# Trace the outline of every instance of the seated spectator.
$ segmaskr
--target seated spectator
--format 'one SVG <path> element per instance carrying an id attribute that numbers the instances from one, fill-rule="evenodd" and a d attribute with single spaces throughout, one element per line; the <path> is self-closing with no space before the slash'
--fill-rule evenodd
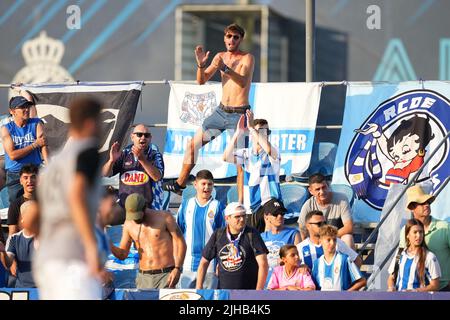
<path id="1" fill-rule="evenodd" d="M 284 215 L 287 211 L 282 202 L 275 198 L 273 198 L 263 205 L 265 216 L 266 228 L 269 230 L 260 234 L 269 252 L 268 257 L 269 271 L 267 279 L 269 280 L 274 268 L 279 265 L 280 248 L 285 245 L 290 244 L 297 245 L 300 241 L 300 235 L 297 229 L 284 226 Z"/>
<path id="2" fill-rule="evenodd" d="M 305 223 L 307 231 L 308 237 L 300 243 L 297 246 L 302 263 L 306 264 L 311 270 L 315 261 L 323 255 L 323 248 L 320 241 L 320 228 L 326 224 L 322 211 L 309 211 L 306 216 Z M 361 266 L 362 261 L 358 254 L 344 243 L 341 239 L 337 238 L 336 241 L 336 250 L 341 253 L 346 254 L 357 266 Z"/>
<path id="3" fill-rule="evenodd" d="M 9 200 L 11 202 L 16 199 L 18 194 L 22 189 L 19 183 L 20 177 L 20 170 L 23 165 L 30 163 L 40 166 L 43 162 L 48 163 L 48 155 L 47 142 L 45 137 L 43 124 L 40 119 L 35 118 L 31 118 L 30 109 L 35 103 L 22 96 L 16 96 L 10 99 L 10 113 L 12 114 L 13 120 L 5 124 L 1 129 L 1 134 L 5 155 L 6 184 L 8 188 Z"/>
<path id="4" fill-rule="evenodd" d="M 15 261 L 17 265 L 17 271 L 16 275 L 17 279 L 15 285 L 16 288 L 27 288 L 36 287 L 32 274 L 32 267 L 31 263 L 33 254 L 36 249 L 35 234 L 33 233 L 31 224 L 39 209 L 37 202 L 33 200 L 30 200 L 23 203 L 20 208 L 21 217 L 21 221 L 23 228 L 21 231 L 12 235 L 7 242 L 6 247 L 0 242 L 0 258 L 5 267 L 9 268 Z"/>
<path id="5" fill-rule="evenodd" d="M 388 291 L 416 291 L 420 292 L 433 291 L 438 291 L 441 274 L 439 263 L 436 257 L 427 247 L 424 240 L 424 226 L 419 220 L 411 219 L 407 221 L 405 228 L 405 240 L 406 246 L 405 250 L 401 249 L 399 260 L 393 258 L 388 271 L 390 275 L 388 279 Z"/>
<path id="6" fill-rule="evenodd" d="M 196 289 L 203 289 L 203 284 L 205 275 L 211 260 L 216 259 L 219 261 L 218 273 L 219 280 L 218 285 L 218 289 L 250 289 L 263 290 L 266 281 L 268 268 L 267 259 L 267 249 L 259 233 L 256 229 L 246 226 L 246 208 L 241 204 L 237 202 L 232 202 L 225 208 L 225 219 L 228 226 L 216 230 L 210 238 L 202 253 L 202 258 L 199 265 L 197 278 Z"/>
<path id="7" fill-rule="evenodd" d="M 197 277 L 197 271 L 202 255 L 202 251 L 214 231 L 225 226 L 225 222 L 223 214 L 223 205 L 217 200 L 212 198 L 212 193 L 214 186 L 213 176 L 211 172 L 207 170 L 202 170 L 197 173 L 194 183 L 194 187 L 196 190 L 196 196 L 186 200 L 182 203 L 178 211 L 177 222 L 186 241 L 187 249 L 182 272 L 179 283 L 179 288 L 195 288 Z M 205 276 L 204 289 L 217 289 L 217 280 L 215 273 L 215 264 L 210 264 Z"/>
<path id="8" fill-rule="evenodd" d="M 351 260 L 347 255 L 336 251 L 336 242 L 338 230 L 335 226 L 325 225 L 320 228 L 320 241 L 323 248 L 323 255 L 314 262 L 312 274 L 317 288 L 323 291 L 356 291 L 362 288 L 366 285 L 366 280 L 361 274 L 358 267 Z"/>
<path id="9" fill-rule="evenodd" d="M 10 236 L 20 231 L 22 228 L 19 223 L 20 217 L 20 208 L 23 203 L 29 200 L 34 200 L 36 197 L 36 188 L 37 178 L 39 167 L 33 164 L 26 164 L 21 168 L 20 173 L 20 183 L 23 188 L 24 193 L 13 201 L 10 205 L 8 211 L 8 217 L 7 222 Z"/>
<path id="10" fill-rule="evenodd" d="M 275 267 L 270 279 L 268 287 L 269 290 L 302 290 L 304 291 L 315 290 L 315 285 L 308 270 L 302 271 L 299 265 L 300 261 L 298 252 L 296 246 L 292 244 L 288 244 L 281 247 L 279 251 L 279 255 L 281 260 L 280 266 Z"/>
<path id="11" fill-rule="evenodd" d="M 407 189 L 407 209 L 412 212 L 414 218 L 420 221 L 424 226 L 424 240 L 427 247 L 438 259 L 442 274 L 440 280 L 439 291 L 450 291 L 450 224 L 446 221 L 434 218 L 431 214 L 431 204 L 435 198 L 433 195 L 425 193 L 420 185 L 416 185 Z M 405 238 L 405 227 L 403 227 L 400 234 L 400 248 L 406 248 Z"/>
<path id="12" fill-rule="evenodd" d="M 353 223 L 349 204 L 345 195 L 331 191 L 325 177 L 321 174 L 315 174 L 309 177 L 309 185 L 308 189 L 312 196 L 306 201 L 302 207 L 298 221 L 299 226 L 303 241 L 307 236 L 307 230 L 305 224 L 305 218 L 307 213 L 311 211 L 318 210 L 323 212 L 327 224 L 334 226 L 338 229 L 338 238 L 340 238 L 350 247 L 354 249 L 353 232 Z"/>
<path id="13" fill-rule="evenodd" d="M 117 198 L 114 188 L 110 186 L 104 188 L 102 197 L 100 201 L 95 228 L 94 230 L 100 259 L 100 264 L 104 266 L 110 253 L 109 240 L 106 234 L 105 229 L 107 225 L 111 225 L 113 221 L 117 220 L 115 207 Z M 102 289 L 102 298 L 105 299 L 111 294 L 114 289 L 113 280 L 113 274 L 105 269 L 102 269 L 101 273 Z"/>
<path id="14" fill-rule="evenodd" d="M 109 159 L 103 167 L 102 172 L 103 176 L 110 176 L 120 173 L 119 188 L 119 198 L 121 207 L 124 208 L 126 199 L 129 194 L 135 193 L 139 193 L 145 198 L 148 208 L 158 210 L 162 210 L 163 200 L 162 179 L 164 175 L 164 167 L 163 158 L 157 146 L 151 143 L 151 134 L 148 129 L 144 124 L 137 124 L 134 128 L 130 138 L 133 143 L 129 145 L 120 152 L 118 141 L 111 146 Z"/>

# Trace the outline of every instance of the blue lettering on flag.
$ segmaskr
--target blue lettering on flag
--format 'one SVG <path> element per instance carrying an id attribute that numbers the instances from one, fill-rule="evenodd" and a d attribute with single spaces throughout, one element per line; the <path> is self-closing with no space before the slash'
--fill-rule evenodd
<path id="1" fill-rule="evenodd" d="M 272 132 L 269 138 L 272 145 L 277 147 L 282 154 L 300 155 L 301 154 L 311 153 L 314 139 L 314 129 L 271 129 Z M 195 130 L 177 129 L 168 129 L 166 135 L 165 150 L 165 154 L 176 155 L 183 155 L 187 145 L 195 134 Z M 234 132 L 224 132 L 202 148 L 200 154 L 203 155 L 222 155 Z"/>

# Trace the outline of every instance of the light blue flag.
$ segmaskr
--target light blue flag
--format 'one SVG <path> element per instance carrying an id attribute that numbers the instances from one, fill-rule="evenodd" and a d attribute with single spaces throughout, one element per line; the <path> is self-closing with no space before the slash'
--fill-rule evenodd
<path id="1" fill-rule="evenodd" d="M 405 185 L 413 179 L 419 169 L 450 129 L 450 84 L 436 81 L 419 82 L 415 81 L 392 84 L 366 84 L 348 83 L 343 124 L 333 175 L 333 183 L 341 183 L 351 185 L 358 197 L 353 206 L 353 219 L 358 222 L 378 222 L 390 185 L 398 183 Z M 431 183 L 433 193 L 439 192 L 444 187 L 450 172 L 449 152 L 450 142 L 448 139 L 432 158 L 418 178 L 418 181 Z M 450 212 L 444 209 L 449 207 L 446 203 L 450 197 L 450 191 L 448 187 L 439 196 L 432 208 L 433 217 L 449 220 Z"/>

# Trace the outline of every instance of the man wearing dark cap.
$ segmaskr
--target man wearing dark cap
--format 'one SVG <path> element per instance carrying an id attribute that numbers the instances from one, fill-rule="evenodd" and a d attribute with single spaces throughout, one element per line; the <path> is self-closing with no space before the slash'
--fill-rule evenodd
<path id="1" fill-rule="evenodd" d="M 267 284 L 274 268 L 279 265 L 279 252 L 281 247 L 287 244 L 292 244 L 296 245 L 300 242 L 301 238 L 299 231 L 295 228 L 287 227 L 284 224 L 284 216 L 287 211 L 282 202 L 276 198 L 272 198 L 263 205 L 265 224 L 266 222 L 266 231 L 260 234 L 265 244 L 269 251 L 268 257 L 269 271 L 267 279 Z"/>
<path id="2" fill-rule="evenodd" d="M 48 156 L 48 150 L 43 125 L 40 119 L 30 117 L 30 108 L 35 104 L 22 96 L 16 96 L 10 99 L 9 107 L 13 120 L 1 127 L 1 133 L 5 154 L 6 185 L 8 189 L 10 203 L 14 200 L 21 189 L 20 181 L 20 170 L 24 164 L 30 164 L 41 165 L 44 159 L 47 164 Z"/>
<path id="3" fill-rule="evenodd" d="M 139 271 L 136 280 L 136 287 L 139 289 L 151 289 L 174 288 L 179 280 L 181 273 L 186 251 L 186 244 L 181 232 L 170 212 L 153 210 L 147 208 L 146 201 L 142 194 L 134 193 L 128 196 L 125 201 L 126 216 L 126 220 L 123 226 L 122 236 L 119 247 L 114 246 L 111 242 L 111 250 L 114 256 L 121 260 L 126 259 L 133 241 L 139 255 Z"/>

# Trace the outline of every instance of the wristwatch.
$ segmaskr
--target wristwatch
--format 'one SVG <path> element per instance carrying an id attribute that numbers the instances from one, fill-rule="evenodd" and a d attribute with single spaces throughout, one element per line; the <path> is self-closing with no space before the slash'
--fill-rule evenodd
<path id="1" fill-rule="evenodd" d="M 179 269 L 180 273 L 184 272 L 183 271 L 183 268 L 181 267 L 175 266 L 174 269 Z"/>

